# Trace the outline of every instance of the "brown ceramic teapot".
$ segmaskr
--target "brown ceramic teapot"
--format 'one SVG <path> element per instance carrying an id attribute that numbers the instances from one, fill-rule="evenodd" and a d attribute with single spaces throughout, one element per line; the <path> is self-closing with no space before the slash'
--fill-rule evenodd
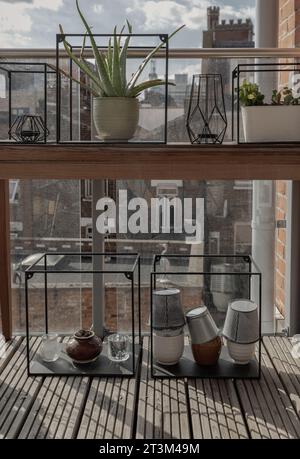
<path id="1" fill-rule="evenodd" d="M 93 362 L 100 354 L 102 350 L 102 340 L 91 330 L 87 330 L 81 329 L 76 332 L 69 341 L 66 346 L 66 352 L 71 359 L 76 363 L 80 363 L 81 364 Z"/>

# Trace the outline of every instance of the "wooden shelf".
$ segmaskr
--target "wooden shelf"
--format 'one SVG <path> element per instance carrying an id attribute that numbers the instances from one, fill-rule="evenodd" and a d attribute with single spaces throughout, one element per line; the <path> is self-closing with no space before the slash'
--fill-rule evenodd
<path id="1" fill-rule="evenodd" d="M 205 180 L 260 179 L 281 179 L 300 180 L 300 144 L 241 144 L 205 145 L 170 144 L 166 145 L 136 144 L 123 144 L 97 145 L 78 143 L 74 144 L 20 145 L 16 144 L 0 144 L 0 179 L 16 178 L 25 179 L 78 179 L 82 178 L 101 179 L 182 179 Z"/>

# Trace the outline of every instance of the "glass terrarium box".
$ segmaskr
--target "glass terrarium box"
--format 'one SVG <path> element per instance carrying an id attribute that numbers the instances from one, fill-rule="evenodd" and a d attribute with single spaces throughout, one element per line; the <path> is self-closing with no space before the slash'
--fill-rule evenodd
<path id="1" fill-rule="evenodd" d="M 151 371 L 153 377 L 166 378 L 180 377 L 199 378 L 259 378 L 261 365 L 261 275 L 253 259 L 249 255 L 209 256 L 195 254 L 187 255 L 166 255 L 154 255 L 151 279 L 150 335 L 151 347 Z"/>
<path id="2" fill-rule="evenodd" d="M 28 373 L 32 375 L 80 375 L 125 377 L 134 375 L 141 349 L 140 290 L 140 259 L 138 254 L 118 253 L 45 253 L 33 260 L 33 264 L 25 270 L 25 295 Z"/>
<path id="3" fill-rule="evenodd" d="M 22 62 L 4 61 L 0 63 L 0 143 L 12 143 L 31 144 L 53 142 L 56 140 L 56 71 L 54 66 L 49 63 L 38 61 L 34 62 L 29 60 Z"/>
<path id="4" fill-rule="evenodd" d="M 57 35 L 56 52 L 57 84 L 57 143 L 83 142 L 88 143 L 167 143 L 167 127 L 169 87 L 172 82 L 168 78 L 169 37 L 167 34 L 135 34 L 126 28 L 111 34 L 93 34 L 93 35 L 70 33 Z"/>

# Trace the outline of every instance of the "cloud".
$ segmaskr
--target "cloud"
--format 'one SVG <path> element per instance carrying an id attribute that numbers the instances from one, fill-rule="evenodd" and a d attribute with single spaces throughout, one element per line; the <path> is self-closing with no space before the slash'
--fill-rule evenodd
<path id="1" fill-rule="evenodd" d="M 146 30 L 152 30 L 156 27 L 160 28 L 165 27 L 175 27 L 183 23 L 191 30 L 199 30 L 205 28 L 207 17 L 207 8 L 214 3 L 221 3 L 207 0 L 173 1 L 175 0 L 147 0 L 142 2 L 141 0 L 134 0 L 133 5 L 126 8 L 126 13 L 131 13 L 139 11 L 143 13 L 144 17 L 144 26 Z M 232 18 L 232 19 L 250 17 L 254 20 L 255 12 L 255 8 L 250 6 L 246 7 L 241 7 L 225 4 L 221 8 L 221 15 L 223 19 Z"/>
<path id="2" fill-rule="evenodd" d="M 40 0 L 6 1 L 0 0 L 0 47 L 23 47 L 28 45 L 31 41 L 30 32 L 32 31 L 33 23 L 32 13 L 35 11 L 42 11 L 45 16 L 49 11 L 57 12 L 63 5 L 63 0 L 54 0 L 48 1 Z"/>
<path id="3" fill-rule="evenodd" d="M 95 13 L 99 13 L 103 12 L 103 6 L 101 5 L 95 5 L 94 4 L 93 9 Z"/>
<path id="4" fill-rule="evenodd" d="M 209 5 L 221 5 L 221 18 L 231 19 L 250 17 L 254 20 L 254 8 L 255 0 L 152 0 L 81 0 L 80 4 L 90 24 L 94 26 L 93 30 L 97 33 L 110 33 L 115 25 L 122 25 L 127 17 L 132 24 L 136 33 L 169 33 L 182 23 L 186 24 L 186 28 L 173 38 L 171 47 L 196 47 L 201 46 L 201 32 L 206 26 L 206 10 Z M 55 35 L 58 31 L 58 24 L 62 23 L 67 33 L 80 33 L 84 32 L 82 24 L 76 11 L 75 0 L 0 0 L 0 47 L 55 47 Z"/>

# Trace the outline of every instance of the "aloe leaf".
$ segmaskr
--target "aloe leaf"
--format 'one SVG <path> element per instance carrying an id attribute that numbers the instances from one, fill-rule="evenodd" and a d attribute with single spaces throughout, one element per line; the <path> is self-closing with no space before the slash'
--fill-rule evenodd
<path id="1" fill-rule="evenodd" d="M 162 48 L 165 44 L 166 43 L 162 42 L 154 48 L 143 61 L 136 72 L 132 77 L 128 85 L 129 90 L 135 86 L 136 82 L 143 71 L 147 64 L 156 53 L 158 50 Z M 169 40 L 178 32 L 186 25 L 182 25 L 169 35 Z"/>
<path id="2" fill-rule="evenodd" d="M 99 87 L 102 92 L 106 89 L 102 86 L 102 82 L 99 79 L 83 60 L 78 59 L 75 54 L 71 51 L 70 46 L 66 40 L 63 40 L 63 44 L 67 54 L 81 69 L 84 72 L 91 78 L 97 87 Z M 63 29 L 61 25 L 60 26 L 60 30 L 62 35 L 64 35 Z"/>
<path id="3" fill-rule="evenodd" d="M 116 95 L 110 80 L 105 63 L 105 58 L 99 50 L 93 35 L 91 29 L 81 11 L 79 5 L 78 0 L 76 0 L 76 4 L 77 10 L 82 21 L 90 38 L 91 44 L 93 51 L 96 63 L 97 68 L 100 76 L 102 85 L 107 96 L 114 96 Z"/>
<path id="4" fill-rule="evenodd" d="M 122 90 L 122 84 L 120 68 L 120 50 L 118 40 L 116 34 L 116 27 L 114 28 L 113 45 L 113 49 L 112 70 L 112 82 L 115 93 L 119 96 L 123 96 L 124 94 Z"/>
<path id="5" fill-rule="evenodd" d="M 107 53 L 106 58 L 106 62 L 108 70 L 110 76 L 111 78 L 112 72 L 112 55 L 113 55 L 112 51 L 111 38 L 109 38 Z"/>
<path id="6" fill-rule="evenodd" d="M 127 82 L 126 77 L 126 71 L 127 57 L 127 53 L 131 37 L 129 35 L 126 39 L 121 51 L 120 56 L 120 68 L 123 91 L 126 91 Z M 126 20 L 128 29 L 128 33 L 131 35 L 132 33 L 132 27 L 128 20 Z"/>
<path id="7" fill-rule="evenodd" d="M 152 80 L 146 81 L 135 86 L 130 90 L 127 92 L 127 96 L 130 97 L 134 97 L 138 96 L 141 92 L 152 87 L 154 87 L 164 85 L 166 84 L 166 81 L 159 79 L 155 80 Z M 171 82 L 168 82 L 168 86 L 169 85 L 175 86 L 175 84 Z"/>
<path id="8" fill-rule="evenodd" d="M 125 29 L 125 25 L 123 25 L 119 34 L 118 41 L 119 48 L 121 45 L 121 43 L 122 35 Z"/>
<path id="9" fill-rule="evenodd" d="M 80 53 L 80 59 L 83 59 L 83 56 L 85 48 L 87 34 L 84 35 L 84 36 L 82 45 Z"/>

